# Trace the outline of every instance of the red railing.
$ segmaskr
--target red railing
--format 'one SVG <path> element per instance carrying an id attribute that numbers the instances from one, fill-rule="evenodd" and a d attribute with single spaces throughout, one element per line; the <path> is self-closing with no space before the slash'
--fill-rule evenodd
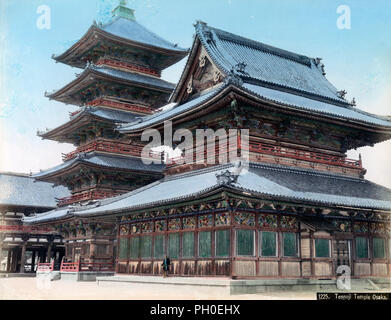
<path id="1" fill-rule="evenodd" d="M 38 263 L 37 272 L 39 271 L 40 272 L 49 272 L 54 270 L 54 261 L 50 262 L 52 263 Z"/>
<path id="2" fill-rule="evenodd" d="M 107 271 L 114 272 L 115 268 L 113 263 L 101 263 L 75 262 L 62 262 L 61 264 L 60 271 L 63 272 L 79 272 L 94 271 L 92 272 Z"/>
<path id="3" fill-rule="evenodd" d="M 67 197 L 59 199 L 58 204 L 58 206 L 63 206 L 74 203 L 84 201 L 92 200 L 103 199 L 116 196 L 121 194 L 121 193 L 109 191 L 105 191 L 93 190 L 94 191 L 89 191 L 83 192 Z"/>
<path id="4" fill-rule="evenodd" d="M 299 160 L 321 163 L 333 165 L 358 168 L 362 168 L 361 160 L 355 160 L 344 157 L 314 152 L 305 151 L 267 144 L 256 142 L 249 142 L 249 151 L 252 152 L 264 154 L 268 154 L 278 156 L 291 158 Z"/>
<path id="5" fill-rule="evenodd" d="M 141 153 L 144 146 L 137 145 L 133 145 L 102 139 L 98 139 L 94 141 L 79 147 L 75 150 L 67 154 L 63 154 L 63 160 L 66 161 L 72 159 L 78 155 L 76 154 L 82 153 L 86 153 L 94 151 L 111 153 L 141 157 Z M 160 158 L 160 153 L 150 151 L 149 157 L 154 158 Z"/>
<path id="6" fill-rule="evenodd" d="M 63 272 L 78 272 L 80 269 L 80 263 L 78 262 L 62 262 L 61 264 L 60 271 Z"/>
<path id="7" fill-rule="evenodd" d="M 18 232 L 27 233 L 40 234 L 53 233 L 56 231 L 53 229 L 41 227 L 28 226 L 16 225 L 3 225 L 1 226 L 0 227 L 0 231 L 11 232 Z"/>
<path id="8" fill-rule="evenodd" d="M 139 146 L 133 145 L 117 142 L 113 142 L 109 140 L 101 139 L 96 140 L 89 143 L 79 147 L 74 151 L 64 155 L 63 158 L 64 161 L 74 158 L 77 154 L 82 153 L 86 153 L 94 151 L 98 151 L 118 154 L 131 155 L 135 156 L 140 157 L 143 146 Z"/>
<path id="9" fill-rule="evenodd" d="M 96 63 L 96 65 L 105 65 L 131 71 L 139 72 L 145 74 L 151 75 L 156 77 L 160 77 L 160 73 L 156 70 L 142 66 L 137 65 L 121 61 L 114 60 L 109 58 L 100 58 Z"/>
<path id="10" fill-rule="evenodd" d="M 249 153 L 266 154 L 275 156 L 288 158 L 324 164 L 341 166 L 362 169 L 362 164 L 361 160 L 355 160 L 344 157 L 314 152 L 305 151 L 296 149 L 289 148 L 258 142 L 250 141 L 248 149 Z M 218 160 L 219 155 L 223 155 L 233 151 L 237 152 L 238 150 L 245 151 L 245 150 L 240 144 L 239 138 L 238 144 L 234 147 L 226 143 L 224 147 L 220 149 L 218 141 L 215 145 L 215 156 Z M 193 159 L 195 164 L 196 158 L 196 153 L 200 151 L 204 158 L 202 159 L 207 159 L 209 154 L 212 149 L 210 148 L 205 149 L 205 146 L 198 146 L 193 151 Z M 169 167 L 177 165 L 179 161 L 183 161 L 185 159 L 182 155 L 181 157 L 169 158 L 166 164 Z"/>
<path id="11" fill-rule="evenodd" d="M 150 107 L 137 104 L 128 103 L 115 101 L 110 100 L 106 98 L 98 98 L 91 101 L 86 104 L 88 106 L 103 106 L 110 107 L 127 111 L 138 112 L 144 114 L 152 114 L 154 110 L 154 109 Z"/>

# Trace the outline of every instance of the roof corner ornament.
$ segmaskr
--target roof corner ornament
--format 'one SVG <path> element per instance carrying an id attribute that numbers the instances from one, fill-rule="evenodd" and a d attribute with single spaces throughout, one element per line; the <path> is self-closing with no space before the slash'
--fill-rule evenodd
<path id="1" fill-rule="evenodd" d="M 353 106 L 356 106 L 356 101 L 354 97 L 353 98 L 350 104 Z"/>
<path id="2" fill-rule="evenodd" d="M 213 33 L 211 31 L 207 30 L 208 31 L 204 31 L 204 33 L 205 39 L 207 43 L 215 43 L 215 41 L 213 37 Z"/>
<path id="3" fill-rule="evenodd" d="M 323 64 L 321 64 L 321 69 L 323 77 L 325 75 L 326 75 L 325 69 L 325 65 Z"/>
<path id="4" fill-rule="evenodd" d="M 220 173 L 216 173 L 217 182 L 220 186 L 221 185 L 231 186 L 237 182 L 238 176 L 239 175 L 235 175 L 228 170 L 225 171 Z"/>
<path id="5" fill-rule="evenodd" d="M 224 80 L 225 85 L 230 85 L 230 84 L 238 86 L 241 86 L 243 83 L 243 81 L 240 76 L 239 76 L 235 74 L 231 73 L 226 77 L 225 76 Z"/>
<path id="6" fill-rule="evenodd" d="M 344 99 L 345 95 L 347 94 L 346 90 L 339 90 L 341 91 L 337 91 L 337 95 L 341 98 Z"/>
<path id="7" fill-rule="evenodd" d="M 315 59 L 315 65 L 318 66 L 319 66 L 320 63 L 322 59 L 323 58 L 317 57 Z"/>
<path id="8" fill-rule="evenodd" d="M 232 66 L 231 72 L 235 74 L 237 74 L 239 73 L 243 75 L 247 75 L 249 74 L 245 71 L 247 64 L 243 62 L 241 62 L 237 63 L 233 68 Z"/>

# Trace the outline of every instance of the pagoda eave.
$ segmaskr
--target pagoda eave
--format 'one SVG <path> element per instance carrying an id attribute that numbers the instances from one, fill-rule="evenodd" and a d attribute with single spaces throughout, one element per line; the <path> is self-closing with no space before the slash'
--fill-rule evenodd
<path id="1" fill-rule="evenodd" d="M 152 165 L 143 164 L 141 159 L 128 156 L 118 156 L 111 154 L 104 154 L 94 152 L 86 154 L 79 154 L 76 158 L 67 161 L 51 169 L 38 173 L 33 176 L 38 181 L 57 182 L 59 177 L 75 173 L 84 167 L 91 170 L 95 169 L 99 172 L 106 171 L 116 173 L 132 173 L 150 176 L 162 177 L 164 166 L 162 165 L 150 164 Z"/>
<path id="2" fill-rule="evenodd" d="M 111 42 L 114 44 L 126 47 L 131 47 L 140 49 L 146 52 L 152 52 L 163 57 L 166 57 L 166 62 L 158 66 L 160 69 L 164 69 L 174 64 L 184 58 L 188 54 L 189 50 L 185 49 L 177 50 L 173 50 L 157 47 L 150 45 L 126 39 L 109 33 L 94 25 L 89 28 L 89 29 L 84 36 L 71 47 L 62 54 L 53 56 L 54 60 L 74 67 L 83 68 L 86 66 L 87 62 L 83 57 L 87 56 L 90 51 L 102 42 Z"/>
<path id="3" fill-rule="evenodd" d="M 85 70 L 74 80 L 62 88 L 52 93 L 45 95 L 50 99 L 70 104 L 79 105 L 80 101 L 69 97 L 73 94 L 79 92 L 85 88 L 89 87 L 100 80 L 117 83 L 117 84 L 122 85 L 132 86 L 159 92 L 166 94 L 170 94 L 175 86 L 168 82 L 159 79 L 146 76 L 138 76 L 130 78 L 121 77 L 122 74 L 115 70 L 113 75 L 106 72 L 99 71 L 99 69 L 103 70 L 103 68 L 92 67 Z M 113 70 L 106 68 L 104 71 L 113 72 Z"/>

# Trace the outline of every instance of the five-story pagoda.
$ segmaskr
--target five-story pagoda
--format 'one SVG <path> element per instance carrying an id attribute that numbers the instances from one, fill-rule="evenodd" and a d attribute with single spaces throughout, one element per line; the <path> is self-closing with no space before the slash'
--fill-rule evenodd
<path id="1" fill-rule="evenodd" d="M 158 108 L 165 105 L 175 85 L 160 79 L 161 71 L 184 57 L 188 51 L 166 41 L 135 22 L 134 11 L 125 6 L 125 1 L 121 1 L 120 5 L 113 11 L 113 20 L 105 25 L 94 23 L 83 37 L 63 54 L 53 57 L 56 61 L 84 69 L 73 81 L 62 88 L 45 96 L 58 101 L 80 106 L 78 111 L 71 113 L 69 121 L 54 129 L 37 133 L 43 138 L 77 145 L 76 151 L 64 155 L 65 163 L 35 175 L 38 180 L 47 181 L 67 186 L 73 194 L 69 198 L 59 200 L 59 206 L 61 206 L 114 196 L 134 189 L 162 177 L 162 166 L 145 166 L 140 158 L 143 145 L 136 141 L 130 141 L 114 130 L 116 124 L 135 121 L 139 117 L 151 114 Z"/>
<path id="2" fill-rule="evenodd" d="M 73 152 L 64 155 L 62 164 L 34 175 L 35 179 L 69 187 L 72 195 L 59 200 L 57 212 L 66 212 L 65 224 L 57 228 L 67 244 L 66 254 L 72 261 L 85 262 L 87 270 L 91 263 L 106 263 L 106 268 L 112 263 L 115 231 L 115 225 L 109 220 L 104 223 L 97 223 L 93 220 L 87 221 L 70 222 L 72 207 L 131 191 L 159 179 L 163 176 L 163 165 L 145 165 L 141 158 L 142 142 L 138 139 L 129 139 L 114 129 L 118 124 L 136 121 L 140 117 L 152 114 L 160 107 L 164 106 L 176 85 L 160 79 L 162 70 L 181 60 L 188 51 L 163 39 L 136 22 L 133 9 L 126 7 L 126 1 L 122 1 L 113 11 L 113 18 L 108 24 L 93 24 L 84 36 L 64 53 L 52 58 L 58 62 L 84 69 L 74 80 L 62 88 L 46 95 L 50 99 L 79 106 L 79 110 L 70 114 L 70 120 L 59 127 L 37 134 L 45 139 L 74 144 L 77 148 Z"/>

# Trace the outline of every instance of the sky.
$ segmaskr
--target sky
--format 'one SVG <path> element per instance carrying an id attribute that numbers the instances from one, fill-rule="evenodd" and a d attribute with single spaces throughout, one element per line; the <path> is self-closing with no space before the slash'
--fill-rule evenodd
<path id="1" fill-rule="evenodd" d="M 326 76 L 338 89 L 347 91 L 347 100 L 355 98 L 358 108 L 376 114 L 391 116 L 391 0 L 368 1 L 352 0 L 201 0 L 194 1 L 172 0 L 128 0 L 128 6 L 134 9 L 137 21 L 162 37 L 185 48 L 191 48 L 195 22 L 200 19 L 212 26 L 284 49 L 312 57 L 321 57 L 325 66 Z M 110 12 L 120 0 L 0 0 L 0 171 L 8 171 L 29 173 L 49 168 L 61 163 L 61 154 L 72 151 L 75 146 L 42 139 L 36 135 L 38 129 L 42 131 L 59 126 L 69 119 L 69 112 L 76 110 L 76 106 L 67 105 L 45 98 L 44 93 L 59 89 L 72 80 L 82 70 L 54 62 L 51 56 L 65 51 L 85 33 L 94 21 L 107 22 L 110 18 Z M 363 164 L 368 170 L 365 178 L 391 188 L 391 142 L 383 142 L 372 147 L 365 147 L 348 153 L 349 157 L 358 159 L 358 153 L 362 154 Z M 163 71 L 162 78 L 174 83 L 178 81 L 186 59 Z M 345 11 L 336 11 L 342 4 L 350 10 L 350 28 L 342 28 L 337 23 Z M 47 19 L 42 29 L 42 6 L 50 9 L 50 27 Z M 344 19 L 344 25 L 349 26 Z"/>

